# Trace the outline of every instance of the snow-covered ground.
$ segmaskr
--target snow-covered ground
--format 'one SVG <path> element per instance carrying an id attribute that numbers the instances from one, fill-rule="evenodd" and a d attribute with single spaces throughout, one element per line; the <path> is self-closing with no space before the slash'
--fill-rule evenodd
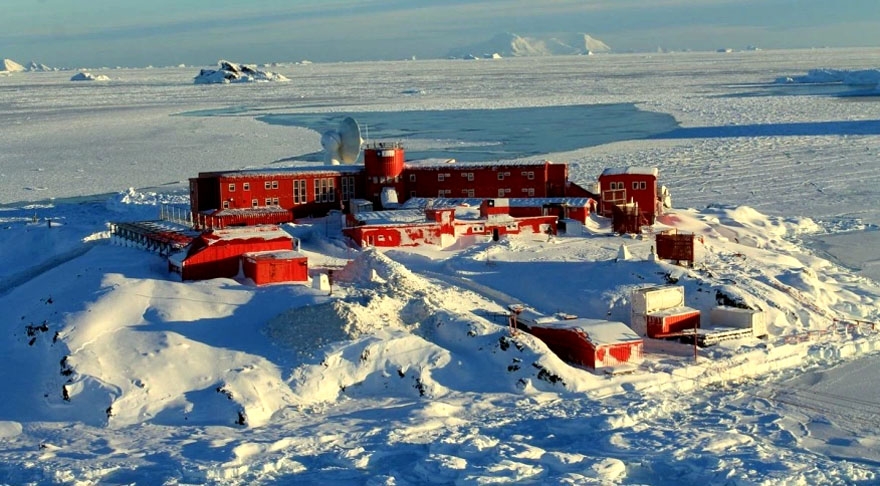
<path id="1" fill-rule="evenodd" d="M 0 341 L 0 483 L 120 484 L 287 483 L 395 484 L 516 482 L 677 484 L 681 483 L 868 484 L 880 480 L 878 397 L 873 376 L 880 336 L 866 327 L 835 326 L 834 318 L 879 322 L 880 106 L 870 92 L 842 84 L 776 83 L 818 69 L 853 71 L 875 68 L 878 50 L 812 50 L 605 56 L 523 59 L 286 65 L 271 68 L 290 79 L 287 83 L 194 86 L 192 68 L 117 70 L 107 83 L 71 83 L 65 73 L 15 73 L 0 80 L 0 183 L 0 306 L 5 340 Z M 588 183 L 606 166 L 657 165 L 677 207 L 660 222 L 702 235 L 693 270 L 649 260 L 651 239 L 592 234 L 576 237 L 524 237 L 452 251 L 426 250 L 356 251 L 329 237 L 324 225 L 285 226 L 301 238 L 312 265 L 353 262 L 336 274 L 332 294 L 296 284 L 258 288 L 238 280 L 175 282 L 161 256 L 109 243 L 106 221 L 157 218 L 159 203 L 186 205 L 186 179 L 203 170 L 271 166 L 313 156 L 320 148 L 321 128 L 334 126 L 340 115 L 370 118 L 370 139 L 394 133 L 416 152 L 488 150 L 570 162 L 572 179 Z M 771 336 L 765 341 L 742 340 L 700 350 L 675 343 L 647 342 L 645 363 L 633 374 L 606 377 L 568 366 L 527 334 L 509 335 L 502 313 L 506 304 L 520 301 L 548 314 L 557 311 L 628 322 L 631 289 L 675 280 L 686 288 L 689 306 L 709 310 L 719 292 L 766 311 Z M 456 130 L 456 119 L 506 109 L 516 117 L 486 140 Z M 674 117 L 678 127 L 622 109 L 632 127 L 589 106 L 627 106 Z M 411 113 L 412 126 L 382 126 L 380 113 Z M 558 107 L 583 108 L 585 116 L 560 125 Z M 615 262 L 621 244 L 626 244 L 634 258 Z"/>

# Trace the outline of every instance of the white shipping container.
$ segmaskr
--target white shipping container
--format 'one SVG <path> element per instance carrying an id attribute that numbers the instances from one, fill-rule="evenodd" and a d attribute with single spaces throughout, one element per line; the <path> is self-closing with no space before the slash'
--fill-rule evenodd
<path id="1" fill-rule="evenodd" d="M 710 313 L 710 321 L 712 326 L 742 328 L 752 328 L 754 337 L 762 337 L 767 335 L 767 328 L 763 312 L 758 310 L 740 308 L 725 306 L 720 306 L 712 309 Z"/>
<path id="2" fill-rule="evenodd" d="M 685 306 L 684 291 L 683 286 L 660 286 L 637 289 L 633 292 L 631 305 L 633 315 L 644 315 L 666 309 Z"/>

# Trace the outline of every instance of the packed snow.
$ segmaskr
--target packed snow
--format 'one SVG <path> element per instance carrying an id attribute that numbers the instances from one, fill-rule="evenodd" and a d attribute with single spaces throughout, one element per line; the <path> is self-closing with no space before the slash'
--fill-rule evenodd
<path id="1" fill-rule="evenodd" d="M 64 73 L 38 72 L 0 78 L 0 101 L 10 115 L 0 120 L 0 306 L 4 319 L 0 375 L 0 483 L 19 484 L 389 484 L 530 482 L 576 484 L 855 484 L 880 481 L 875 367 L 880 346 L 880 286 L 877 282 L 878 165 L 880 105 L 870 99 L 842 100 L 836 93 L 792 91 L 773 80 L 814 69 L 867 70 L 878 52 L 864 50 L 507 59 L 491 63 L 431 61 L 280 66 L 296 83 L 256 84 L 203 89 L 184 68 L 126 70 L 117 83 L 73 86 Z M 408 147 L 486 148 L 458 133 L 451 110 L 515 108 L 533 115 L 507 124 L 508 138 L 533 129 L 548 139 L 542 158 L 569 163 L 570 178 L 586 185 L 608 167 L 658 167 L 660 179 L 672 191 L 674 208 L 660 218 L 655 230 L 673 228 L 699 236 L 693 268 L 656 260 L 651 236 L 613 236 L 605 220 L 595 216 L 578 236 L 529 235 L 444 251 L 430 247 L 362 251 L 345 244 L 325 219 L 282 226 L 301 242 L 315 280 L 322 281 L 333 268 L 332 285 L 279 284 L 257 287 L 244 278 L 183 283 L 169 274 L 165 257 L 111 242 L 107 222 L 157 219 L 160 205 L 188 206 L 187 179 L 199 171 L 292 166 L 320 151 L 320 129 L 263 122 L 264 115 L 301 114 L 336 125 L 336 114 L 418 111 L 450 122 L 446 139 L 421 139 L 417 127 L 369 127 L 371 136 L 396 129 Z M 688 306 L 708 312 L 719 303 L 763 310 L 769 333 L 766 339 L 740 339 L 697 350 L 688 344 L 645 339 L 645 360 L 630 374 L 606 375 L 567 365 L 532 335 L 508 331 L 507 306 L 519 302 L 539 311 L 629 323 L 631 291 L 668 282 L 685 287 Z M 592 120 L 572 120 L 573 132 L 541 128 L 546 106 L 627 103 L 673 116 L 680 126 L 669 132 L 557 152 L 561 138 L 603 129 Z M 420 97 L 398 95 L 413 85 L 425 91 Z"/>

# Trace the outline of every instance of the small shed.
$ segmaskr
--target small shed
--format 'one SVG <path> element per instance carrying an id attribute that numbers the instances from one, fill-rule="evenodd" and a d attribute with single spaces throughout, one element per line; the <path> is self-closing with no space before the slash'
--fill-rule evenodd
<path id="1" fill-rule="evenodd" d="M 272 283 L 295 282 L 308 282 L 308 259 L 303 253 L 291 250 L 278 250 L 274 251 L 248 252 L 242 255 L 242 267 L 245 277 L 249 278 L 257 285 L 263 285 Z"/>
<path id="2" fill-rule="evenodd" d="M 620 368 L 639 364 L 643 359 L 643 340 L 631 329 L 622 322 L 579 318 L 547 321 L 542 319 L 537 322 L 526 325 L 528 332 L 542 341 L 564 361 L 594 370 L 611 372 Z"/>
<path id="3" fill-rule="evenodd" d="M 655 236 L 656 248 L 658 258 L 666 260 L 673 260 L 693 265 L 694 259 L 694 247 L 695 235 L 682 233 L 672 230 L 659 233 Z"/>

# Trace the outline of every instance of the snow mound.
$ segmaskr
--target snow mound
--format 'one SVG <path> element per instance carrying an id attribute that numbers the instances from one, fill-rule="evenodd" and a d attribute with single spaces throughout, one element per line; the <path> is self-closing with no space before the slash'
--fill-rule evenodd
<path id="1" fill-rule="evenodd" d="M 108 81 L 111 79 L 105 75 L 95 75 L 91 73 L 87 72 L 79 72 L 70 78 L 71 81 Z"/>
<path id="2" fill-rule="evenodd" d="M 12 60 L 8 59 L 2 59 L 0 62 L 0 72 L 20 72 L 26 70 L 23 66 Z"/>
<path id="3" fill-rule="evenodd" d="M 252 65 L 239 64 L 223 60 L 219 60 L 219 69 L 202 69 L 194 79 L 194 84 L 219 84 L 234 83 L 257 82 L 268 82 L 272 81 L 281 82 L 290 81 L 287 77 L 277 73 L 266 71 L 261 71 Z"/>

